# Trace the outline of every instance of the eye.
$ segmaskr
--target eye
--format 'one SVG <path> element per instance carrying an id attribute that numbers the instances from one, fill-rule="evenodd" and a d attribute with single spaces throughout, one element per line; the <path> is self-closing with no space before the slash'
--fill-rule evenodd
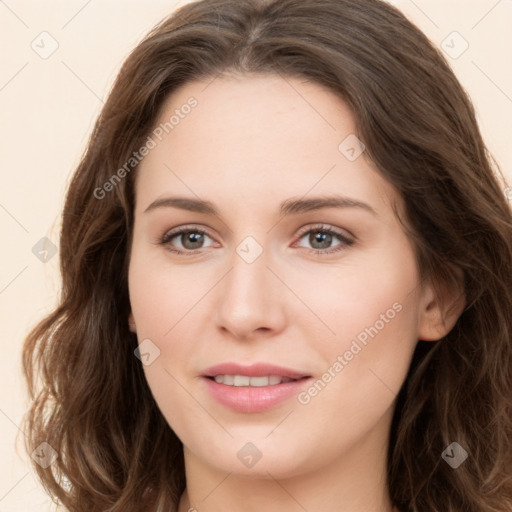
<path id="1" fill-rule="evenodd" d="M 300 240 L 306 239 L 307 243 L 311 244 L 311 250 L 317 254 L 328 254 L 340 251 L 353 244 L 354 240 L 340 232 L 324 225 L 320 225 L 313 228 L 310 228 L 300 234 Z M 333 242 L 339 242 L 333 246 Z"/>
<path id="2" fill-rule="evenodd" d="M 194 226 L 185 226 L 166 233 L 155 243 L 165 246 L 166 249 L 177 254 L 193 254 L 201 252 L 201 250 L 214 244 L 204 245 L 207 239 L 214 243 L 212 238 L 205 231 Z M 354 239 L 350 238 L 342 233 L 328 226 L 321 225 L 302 230 L 299 236 L 299 241 L 305 240 L 312 246 L 309 250 L 317 254 L 324 255 L 341 251 L 354 243 Z"/>
<path id="3" fill-rule="evenodd" d="M 199 250 L 205 248 L 204 243 L 206 239 L 212 240 L 210 236 L 204 231 L 200 229 L 188 226 L 166 233 L 158 243 L 165 246 L 170 251 L 182 254 L 187 253 L 194 253 Z M 176 240 L 178 247 L 174 245 L 173 240 Z"/>

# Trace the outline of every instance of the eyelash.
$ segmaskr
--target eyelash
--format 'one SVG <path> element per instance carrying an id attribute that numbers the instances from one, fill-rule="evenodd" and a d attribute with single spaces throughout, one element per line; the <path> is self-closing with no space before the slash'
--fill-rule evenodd
<path id="1" fill-rule="evenodd" d="M 299 241 L 307 234 L 311 232 L 322 232 L 336 237 L 341 243 L 338 245 L 332 248 L 324 250 L 316 249 L 307 249 L 317 255 L 325 255 L 339 252 L 352 245 L 355 241 L 328 226 L 322 225 L 306 228 L 299 233 L 298 238 Z M 181 250 L 171 246 L 170 241 L 174 238 L 185 233 L 198 233 L 202 235 L 206 235 L 210 238 L 212 238 L 207 232 L 194 226 L 185 226 L 175 231 L 165 233 L 162 238 L 157 241 L 157 244 L 163 246 L 170 251 L 182 255 L 191 255 L 199 253 L 202 249 L 190 250 Z"/>

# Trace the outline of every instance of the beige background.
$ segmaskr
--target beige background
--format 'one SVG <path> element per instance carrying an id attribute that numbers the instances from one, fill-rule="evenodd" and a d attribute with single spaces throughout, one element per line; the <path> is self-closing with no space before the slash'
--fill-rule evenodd
<path id="1" fill-rule="evenodd" d="M 20 441 L 17 454 L 14 447 L 16 434 L 22 440 L 18 425 L 28 403 L 20 371 L 20 352 L 23 339 L 29 328 L 55 304 L 58 288 L 58 255 L 43 263 L 32 252 L 33 246 L 45 235 L 58 246 L 59 216 L 68 179 L 78 161 L 98 112 L 121 63 L 147 30 L 184 1 L 68 0 L 42 2 L 35 0 L 0 0 L 0 45 L 3 49 L 0 68 L 0 110 L 2 114 L 0 130 L 0 224 L 3 244 L 0 271 L 0 320 L 2 357 L 0 361 L 0 512 L 48 510 L 49 501 L 34 478 Z M 435 42 L 451 53 L 449 60 L 462 83 L 473 99 L 484 138 L 509 179 L 512 183 L 512 156 L 510 150 L 512 131 L 512 70 L 510 65 L 512 50 L 512 0 L 399 0 L 393 2 Z M 58 49 L 49 56 L 45 54 L 58 44 Z M 467 51 L 458 56 L 468 43 Z"/>

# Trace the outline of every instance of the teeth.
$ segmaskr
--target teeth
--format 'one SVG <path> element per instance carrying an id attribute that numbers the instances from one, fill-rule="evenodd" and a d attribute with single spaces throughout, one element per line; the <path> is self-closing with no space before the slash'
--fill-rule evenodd
<path id="1" fill-rule="evenodd" d="M 248 378 L 246 379 L 251 381 L 247 385 L 258 387 L 265 386 L 269 385 L 269 377 L 263 376 L 261 377 L 254 377 Z"/>
<path id="2" fill-rule="evenodd" d="M 253 377 L 240 375 L 215 375 L 215 382 L 223 384 L 238 387 L 246 386 L 255 387 L 271 386 L 292 381 L 293 379 L 274 375 L 268 376 Z"/>
<path id="3" fill-rule="evenodd" d="M 277 376 L 269 376 L 269 385 L 275 385 L 280 383 L 281 381 L 281 377 Z"/>
<path id="4" fill-rule="evenodd" d="M 234 381 L 234 386 L 249 386 L 250 384 L 250 377 L 246 376 L 235 375 L 233 379 Z"/>

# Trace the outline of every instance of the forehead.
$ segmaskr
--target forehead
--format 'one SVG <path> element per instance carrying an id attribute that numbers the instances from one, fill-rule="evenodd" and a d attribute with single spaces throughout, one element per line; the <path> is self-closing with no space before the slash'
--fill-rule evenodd
<path id="1" fill-rule="evenodd" d="M 164 103 L 150 135 L 155 142 L 155 146 L 143 160 L 137 170 L 136 196 L 146 203 L 167 191 L 191 192 L 199 196 L 217 195 L 221 199 L 251 195 L 267 202 L 271 199 L 280 200 L 285 196 L 302 196 L 311 191 L 324 194 L 332 191 L 363 196 L 368 200 L 386 202 L 396 195 L 391 187 L 380 175 L 364 153 L 354 159 L 361 150 L 357 137 L 357 129 L 354 116 L 347 104 L 334 93 L 320 85 L 302 78 L 273 75 L 229 75 L 187 83 L 171 94 Z"/>

